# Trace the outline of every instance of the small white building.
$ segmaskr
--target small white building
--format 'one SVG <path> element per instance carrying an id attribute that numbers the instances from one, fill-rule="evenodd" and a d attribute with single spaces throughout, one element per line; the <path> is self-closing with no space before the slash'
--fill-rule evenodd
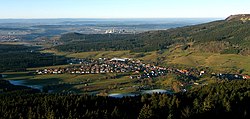
<path id="1" fill-rule="evenodd" d="M 124 62 L 128 60 L 128 58 L 113 58 L 109 61 L 117 61 Z"/>

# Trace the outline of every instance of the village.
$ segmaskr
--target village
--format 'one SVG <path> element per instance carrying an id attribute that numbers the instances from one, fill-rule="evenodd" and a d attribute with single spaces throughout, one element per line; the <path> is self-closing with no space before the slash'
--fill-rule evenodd
<path id="1" fill-rule="evenodd" d="M 40 75 L 45 74 L 62 74 L 66 73 L 71 74 L 95 74 L 114 73 L 130 73 L 135 74 L 132 76 L 130 76 L 131 79 L 135 78 L 136 77 L 134 75 L 137 74 L 136 78 L 146 78 L 155 77 L 159 76 L 164 75 L 167 73 L 167 68 L 156 66 L 149 64 L 145 64 L 143 63 L 139 60 L 134 60 L 126 58 L 114 58 L 110 59 L 104 58 L 99 58 L 98 60 L 88 59 L 72 59 L 68 60 L 69 65 L 71 66 L 64 68 L 56 68 L 52 69 L 47 68 L 35 71 L 37 72 L 35 73 Z M 138 74 L 142 74 L 143 75 L 140 75 Z"/>
<path id="2" fill-rule="evenodd" d="M 201 76 L 207 73 L 204 69 L 200 71 L 196 69 L 180 69 L 176 68 L 156 66 L 151 64 L 146 64 L 139 60 L 137 60 L 126 58 L 114 58 L 110 59 L 106 58 L 99 58 L 98 60 L 88 59 L 71 59 L 67 61 L 67 62 L 71 65 L 65 68 L 47 68 L 36 70 L 36 74 L 40 75 L 51 74 L 49 75 L 63 74 L 67 73 L 68 74 L 77 74 L 81 75 L 88 74 L 95 74 L 116 73 L 129 73 L 130 75 L 130 79 L 141 79 L 158 77 L 167 75 L 167 73 L 173 73 L 177 75 L 181 75 L 185 76 L 190 79 L 194 80 L 198 80 Z M 229 80 L 240 79 L 250 79 L 250 76 L 248 75 L 235 74 L 211 73 L 210 75 L 215 77 L 219 79 L 225 79 Z"/>

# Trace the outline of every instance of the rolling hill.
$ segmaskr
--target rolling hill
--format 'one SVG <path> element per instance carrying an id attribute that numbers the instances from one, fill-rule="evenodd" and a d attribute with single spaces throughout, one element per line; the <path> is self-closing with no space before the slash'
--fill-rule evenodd
<path id="1" fill-rule="evenodd" d="M 87 34 L 71 33 L 65 34 L 61 36 L 60 41 L 64 44 L 54 47 L 54 48 L 60 51 L 75 52 L 98 51 L 103 51 L 116 50 L 114 51 L 123 50 L 130 50 L 134 52 L 146 52 L 167 49 L 172 46 L 177 44 L 179 45 L 183 45 L 183 49 L 188 49 L 186 48 L 192 47 L 198 51 L 205 52 L 219 53 L 232 54 L 241 54 L 246 55 L 250 54 L 250 50 L 248 47 L 250 44 L 250 26 L 250 15 L 232 15 L 226 19 L 198 25 L 175 28 L 166 30 L 156 31 L 151 31 L 138 34 Z M 192 46 L 189 45 L 192 43 Z"/>

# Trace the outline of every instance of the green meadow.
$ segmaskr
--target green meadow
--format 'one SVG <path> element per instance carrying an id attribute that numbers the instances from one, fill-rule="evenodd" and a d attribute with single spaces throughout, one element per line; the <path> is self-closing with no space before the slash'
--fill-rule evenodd
<path id="1" fill-rule="evenodd" d="M 37 75 L 32 71 L 29 71 L 25 72 L 6 72 L 2 74 L 7 75 L 6 80 L 25 80 L 24 84 L 27 85 L 34 85 L 49 86 L 53 86 L 60 85 L 61 87 L 54 88 L 55 92 L 62 92 L 66 90 L 67 88 L 67 91 L 74 91 L 78 93 L 85 93 L 97 91 L 98 92 L 106 91 L 106 93 L 115 91 L 119 90 L 125 92 L 129 92 L 132 90 L 130 89 L 134 84 L 134 80 L 132 80 L 125 74 L 86 74 L 82 75 L 72 74 L 55 74 Z M 111 78 L 115 76 L 118 78 Z M 130 88 L 125 88 L 125 87 L 129 87 Z M 123 89 L 119 89 L 122 88 L 123 86 Z M 63 85 L 60 84 L 65 84 Z"/>

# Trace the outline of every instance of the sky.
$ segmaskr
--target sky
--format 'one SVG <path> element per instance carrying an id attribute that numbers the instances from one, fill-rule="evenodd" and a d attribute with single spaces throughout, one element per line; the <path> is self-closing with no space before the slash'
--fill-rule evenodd
<path id="1" fill-rule="evenodd" d="M 224 18 L 230 15 L 235 14 L 245 14 L 250 13 L 250 0 L 0 0 L 0 19 L 13 18 L 23 18 L 27 19 L 32 18 Z"/>

